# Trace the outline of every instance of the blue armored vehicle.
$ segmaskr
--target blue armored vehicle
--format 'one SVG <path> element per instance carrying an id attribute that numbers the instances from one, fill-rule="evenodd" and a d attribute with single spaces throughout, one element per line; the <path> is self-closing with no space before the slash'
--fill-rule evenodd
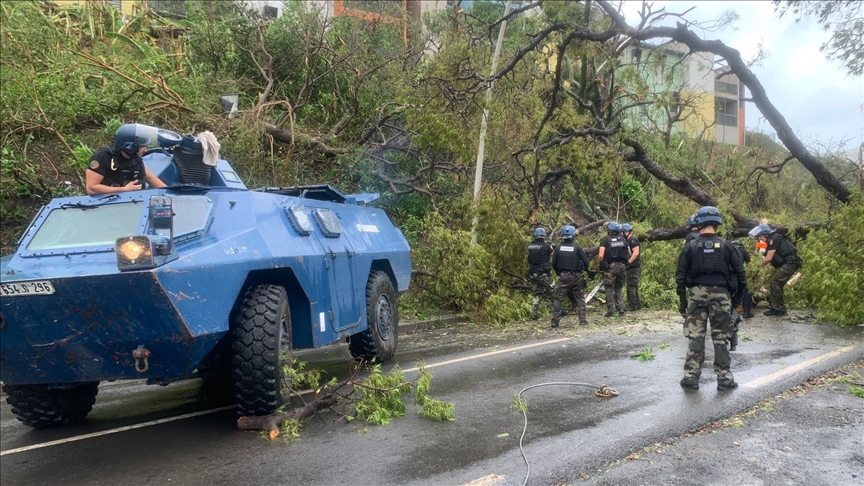
<path id="1" fill-rule="evenodd" d="M 94 405 L 100 380 L 146 379 L 152 385 L 201 376 L 207 392 L 230 391 L 241 415 L 261 415 L 275 412 L 283 398 L 283 363 L 291 349 L 316 348 L 345 338 L 354 358 L 384 362 L 395 356 L 398 320 L 397 297 L 408 288 L 411 271 L 409 245 L 382 210 L 367 206 L 375 194 L 344 195 L 327 185 L 249 190 L 225 159 L 202 165 L 200 141 L 160 129 L 157 148 L 144 155 L 145 164 L 168 188 L 55 199 L 42 208 L 19 240 L 16 253 L 3 257 L 0 272 L 0 377 L 13 412 L 21 422 L 34 427 L 61 425 L 83 419 Z"/>

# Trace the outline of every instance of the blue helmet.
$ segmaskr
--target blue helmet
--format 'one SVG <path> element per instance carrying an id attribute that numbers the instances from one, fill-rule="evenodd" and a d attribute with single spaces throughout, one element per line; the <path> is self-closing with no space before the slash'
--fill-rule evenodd
<path id="1" fill-rule="evenodd" d="M 687 225 L 689 227 L 691 227 L 696 226 L 697 222 L 696 224 L 695 218 L 696 216 L 697 215 L 693 214 L 688 218 Z"/>
<path id="2" fill-rule="evenodd" d="M 607 226 L 607 232 L 613 232 L 617 233 L 620 229 L 619 225 L 616 221 L 612 221 L 608 223 L 607 222 L 606 228 Z"/>
<path id="3" fill-rule="evenodd" d="M 700 226 L 707 223 L 715 223 L 718 225 L 722 224 L 722 220 L 721 215 L 719 211 L 716 207 L 710 206 L 704 206 L 698 210 L 694 216 L 695 224 L 700 225 Z"/>
<path id="4" fill-rule="evenodd" d="M 621 223 L 618 228 L 620 232 L 632 232 L 633 228 L 629 223 Z"/>
<path id="5" fill-rule="evenodd" d="M 545 229 L 541 228 L 536 228 L 533 233 L 534 237 L 537 238 L 546 238 L 547 235 Z"/>
<path id="6" fill-rule="evenodd" d="M 122 150 L 133 155 L 137 153 L 139 147 L 153 145 L 157 137 L 157 128 L 139 124 L 123 124 L 117 131 L 115 135 L 115 145 Z"/>
<path id="7" fill-rule="evenodd" d="M 573 226 L 569 225 L 565 225 L 561 230 L 561 237 L 566 239 L 567 238 L 572 238 L 575 236 L 576 232 L 575 228 Z"/>
<path id="8" fill-rule="evenodd" d="M 748 234 L 751 238 L 756 238 L 760 236 L 769 234 L 774 232 L 767 224 L 760 224 L 752 229 Z"/>

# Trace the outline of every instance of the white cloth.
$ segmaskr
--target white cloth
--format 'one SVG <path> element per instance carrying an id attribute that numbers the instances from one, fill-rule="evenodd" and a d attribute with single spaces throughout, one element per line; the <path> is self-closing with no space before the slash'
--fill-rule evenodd
<path id="1" fill-rule="evenodd" d="M 197 136 L 202 145 L 203 153 L 203 160 L 204 164 L 215 167 L 219 158 L 219 150 L 221 146 L 214 134 L 209 131 L 201 132 Z"/>

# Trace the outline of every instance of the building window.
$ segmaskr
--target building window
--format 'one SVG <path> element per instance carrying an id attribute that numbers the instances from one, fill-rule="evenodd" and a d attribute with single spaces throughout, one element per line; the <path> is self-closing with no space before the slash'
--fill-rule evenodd
<path id="1" fill-rule="evenodd" d="M 160 14 L 176 16 L 181 16 L 185 14 L 186 11 L 185 0 L 147 0 L 147 6 L 152 10 Z"/>
<path id="2" fill-rule="evenodd" d="M 715 91 L 719 93 L 730 94 L 728 95 L 738 96 L 738 88 L 737 84 L 720 81 L 715 81 Z"/>
<path id="3" fill-rule="evenodd" d="M 262 13 L 264 18 L 269 18 L 273 19 L 278 18 L 278 15 L 279 11 L 277 7 L 270 6 L 268 5 L 264 5 Z"/>
<path id="4" fill-rule="evenodd" d="M 723 126 L 736 127 L 738 126 L 737 101 L 732 99 L 716 98 L 716 120 L 717 124 Z"/>

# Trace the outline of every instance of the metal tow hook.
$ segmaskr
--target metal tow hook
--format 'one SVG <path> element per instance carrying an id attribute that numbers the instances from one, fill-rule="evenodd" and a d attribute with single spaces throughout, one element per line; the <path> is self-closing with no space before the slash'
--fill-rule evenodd
<path id="1" fill-rule="evenodd" d="M 617 390 L 607 387 L 605 384 L 600 386 L 598 390 L 595 391 L 595 395 L 602 398 L 609 398 L 618 396 L 619 392 Z"/>
<path id="2" fill-rule="evenodd" d="M 135 360 L 135 370 L 139 373 L 143 373 L 147 372 L 149 368 L 149 364 L 148 360 L 150 355 L 150 351 L 142 345 L 139 345 L 136 349 L 132 351 L 132 355 Z"/>

